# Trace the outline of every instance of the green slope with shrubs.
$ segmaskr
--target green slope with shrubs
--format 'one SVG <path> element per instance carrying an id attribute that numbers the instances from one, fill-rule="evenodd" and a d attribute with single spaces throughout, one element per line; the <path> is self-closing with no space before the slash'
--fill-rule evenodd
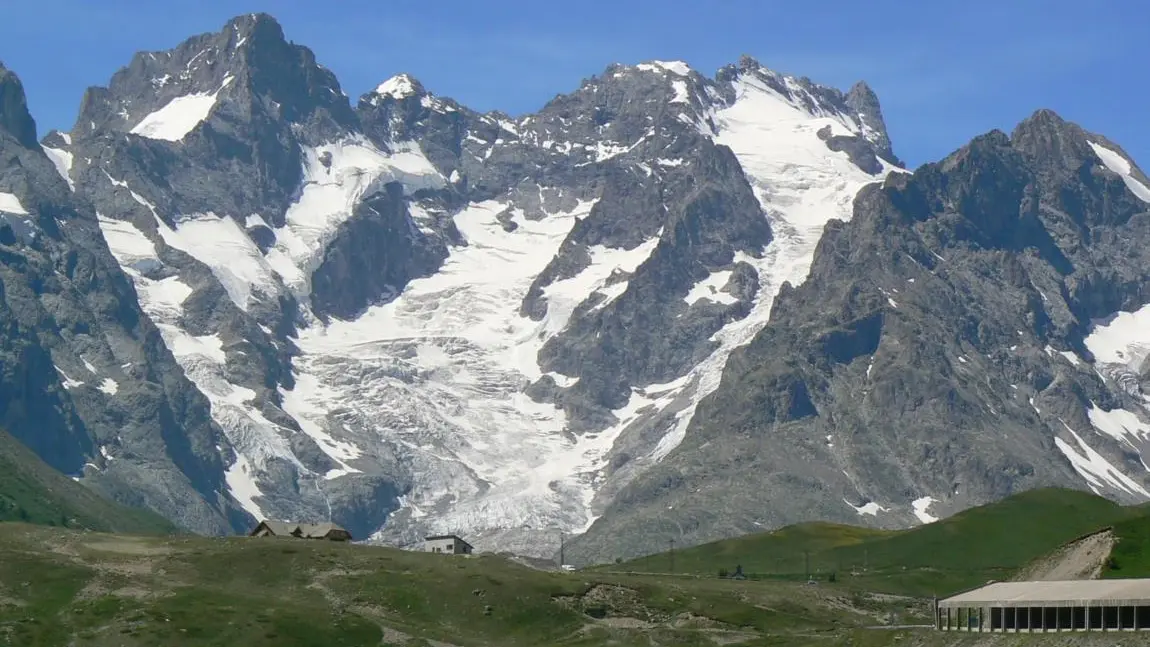
<path id="1" fill-rule="evenodd" d="M 81 528 L 95 530 L 144 534 L 173 532 L 177 529 L 170 522 L 150 512 L 119 505 L 108 500 L 60 473 L 45 463 L 33 452 L 5 431 L 0 430 L 0 521 L 19 521 L 36 524 Z"/>
<path id="2" fill-rule="evenodd" d="M 1025 492 L 994 503 L 973 508 L 942 520 L 903 531 L 885 532 L 849 526 L 818 523 L 794 525 L 777 531 L 716 542 L 673 552 L 658 554 L 603 568 L 612 571 L 649 572 L 674 572 L 712 576 L 733 571 L 738 564 L 750 578 L 805 579 L 808 572 L 816 579 L 834 579 L 875 591 L 924 596 L 943 596 L 996 579 L 1004 579 L 1021 567 L 1076 538 L 1107 526 L 1128 522 L 1132 532 L 1147 511 L 1142 507 L 1123 507 L 1099 496 L 1075 490 L 1049 488 Z"/>

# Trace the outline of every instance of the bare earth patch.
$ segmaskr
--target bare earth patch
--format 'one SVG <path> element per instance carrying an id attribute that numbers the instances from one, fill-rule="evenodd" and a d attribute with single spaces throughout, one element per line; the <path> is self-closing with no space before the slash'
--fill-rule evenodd
<path id="1" fill-rule="evenodd" d="M 1059 549 L 1052 554 L 1024 568 L 1015 576 L 1014 580 L 1047 581 L 1080 580 L 1098 579 L 1115 543 L 1113 532 L 1108 529 L 1084 537 L 1068 544 Z"/>
<path id="2" fill-rule="evenodd" d="M 149 556 L 158 556 L 171 554 L 173 550 L 169 547 L 144 540 L 127 537 L 101 537 L 100 539 L 84 542 L 84 546 L 90 550 L 128 555 Z"/>

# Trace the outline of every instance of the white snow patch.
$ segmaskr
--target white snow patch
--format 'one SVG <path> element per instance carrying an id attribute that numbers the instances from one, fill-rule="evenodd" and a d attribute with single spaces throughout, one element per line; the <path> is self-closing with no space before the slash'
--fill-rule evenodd
<path id="1" fill-rule="evenodd" d="M 225 481 L 230 492 L 242 508 L 258 520 L 262 520 L 266 518 L 259 505 L 255 502 L 256 498 L 263 495 L 257 484 L 256 477 L 247 458 L 237 452 L 235 462 L 225 471 Z"/>
<path id="2" fill-rule="evenodd" d="M 216 334 L 200 336 L 194 336 L 186 334 L 181 334 L 172 339 L 172 342 L 168 344 L 171 351 L 177 358 L 184 357 L 202 357 L 216 364 L 222 364 L 226 362 L 226 357 L 220 337 Z"/>
<path id="3" fill-rule="evenodd" d="M 1111 171 L 1119 175 L 1134 195 L 1144 202 L 1150 203 L 1150 189 L 1137 179 L 1133 177 L 1133 168 L 1129 161 L 1117 152 L 1093 142 L 1088 142 L 1103 164 Z"/>
<path id="4" fill-rule="evenodd" d="M 22 205 L 19 199 L 14 194 L 0 191 L 0 212 L 16 215 L 29 215 Z"/>
<path id="5" fill-rule="evenodd" d="M 633 144 L 627 145 L 611 141 L 597 141 L 593 148 L 586 149 L 592 154 L 594 161 L 601 162 L 629 152 L 638 146 L 647 137 L 645 136 Z M 578 164 L 582 166 L 586 164 Z"/>
<path id="6" fill-rule="evenodd" d="M 1091 423 L 1099 432 L 1127 445 L 1140 454 L 1147 441 L 1150 441 L 1150 424 L 1142 421 L 1132 412 L 1125 409 L 1119 408 L 1108 411 L 1103 410 L 1091 401 L 1091 406 L 1086 412 Z"/>
<path id="7" fill-rule="evenodd" d="M 177 275 L 159 280 L 148 279 L 141 273 L 162 266 L 154 245 L 142 232 L 129 222 L 110 219 L 97 213 L 99 226 L 111 252 L 121 266 L 132 279 L 140 295 L 141 307 L 156 322 L 176 320 L 182 315 L 182 303 L 192 292 L 191 288 L 181 281 Z"/>
<path id="8" fill-rule="evenodd" d="M 118 392 L 119 386 L 117 382 L 110 378 L 105 378 L 97 388 L 102 392 L 108 395 L 114 395 Z"/>
<path id="9" fill-rule="evenodd" d="M 681 61 L 660 61 L 657 60 L 646 63 L 640 63 L 635 67 L 641 71 L 654 72 L 669 72 L 676 75 L 685 76 L 689 75 L 691 71 L 689 65 Z"/>
<path id="10" fill-rule="evenodd" d="M 560 388 L 568 388 L 575 385 L 579 381 L 580 377 L 574 377 L 568 376 L 555 372 L 549 372 L 544 374 L 545 375 L 552 378 Z"/>
<path id="11" fill-rule="evenodd" d="M 565 328 L 574 310 L 596 291 L 606 298 L 596 307 L 603 307 L 622 294 L 626 289 L 629 281 L 617 279 L 616 273 L 631 274 L 648 258 L 658 244 L 659 234 L 631 249 L 617 249 L 599 245 L 589 248 L 590 265 L 574 277 L 556 281 L 542 290 L 547 303 L 547 311 L 544 320 L 544 332 L 549 335 L 557 334 Z M 606 284 L 615 275 L 617 280 L 610 285 Z"/>
<path id="12" fill-rule="evenodd" d="M 1117 469 L 1091 447 L 1072 429 L 1062 420 L 1063 426 L 1076 442 L 1077 448 L 1060 438 L 1055 438 L 1056 445 L 1071 463 L 1072 466 L 1087 483 L 1096 494 L 1101 494 L 1100 488 L 1107 487 L 1150 499 L 1150 492 Z"/>
<path id="13" fill-rule="evenodd" d="M 938 521 L 938 517 L 932 515 L 928 512 L 931 506 L 938 501 L 929 496 L 924 496 L 912 502 L 913 513 L 920 522 L 924 524 L 932 523 Z"/>
<path id="14" fill-rule="evenodd" d="M 856 506 L 852 504 L 847 500 L 843 499 L 845 503 L 855 510 L 859 516 L 868 515 L 875 517 L 880 512 L 885 512 L 889 510 L 875 502 L 871 501 L 861 506 Z"/>
<path id="15" fill-rule="evenodd" d="M 74 191 L 75 187 L 70 175 L 73 164 L 73 155 L 70 151 L 44 146 L 41 148 L 55 167 L 58 173 L 67 183 L 70 189 Z"/>
<path id="16" fill-rule="evenodd" d="M 83 381 L 74 380 L 70 376 L 57 366 L 56 365 L 55 369 L 63 379 L 62 385 L 67 390 L 84 385 Z"/>
<path id="17" fill-rule="evenodd" d="M 670 103 L 689 103 L 689 99 L 690 99 L 686 82 L 679 79 L 677 79 L 672 82 L 672 87 L 675 94 L 669 102 Z"/>
<path id="18" fill-rule="evenodd" d="M 218 94 L 230 84 L 234 78 L 229 74 L 223 81 L 220 88 L 210 93 L 198 93 L 174 98 L 162 107 L 143 118 L 130 132 L 147 138 L 174 142 L 181 140 L 208 117 L 217 100 Z"/>
<path id="19" fill-rule="evenodd" d="M 271 228 L 263 217 L 259 214 L 253 213 L 248 216 L 245 220 L 245 228 L 252 228 L 258 226 L 262 226 Z"/>
<path id="20" fill-rule="evenodd" d="M 721 291 L 727 284 L 733 271 L 729 270 L 715 271 L 692 286 L 684 300 L 688 305 L 692 305 L 701 300 L 708 300 L 716 303 L 725 304 L 737 303 L 738 299 L 729 293 Z"/>
<path id="21" fill-rule="evenodd" d="M 1122 365 L 1137 372 L 1150 354 L 1150 303 L 1133 312 L 1118 312 L 1107 321 L 1096 320 L 1089 335 L 1085 338 L 1084 344 L 1098 363 Z"/>
<path id="22" fill-rule="evenodd" d="M 208 267 L 232 300 L 242 310 L 247 310 L 253 299 L 261 296 L 270 297 L 278 292 L 279 286 L 272 269 L 260 250 L 237 222 L 230 217 L 220 217 L 213 213 L 193 214 L 177 221 L 177 227 L 173 229 L 157 218 L 157 226 L 165 243 L 190 255 Z"/>

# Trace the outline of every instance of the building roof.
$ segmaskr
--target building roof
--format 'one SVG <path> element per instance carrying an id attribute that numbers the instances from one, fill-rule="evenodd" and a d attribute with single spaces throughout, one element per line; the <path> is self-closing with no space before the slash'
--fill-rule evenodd
<path id="1" fill-rule="evenodd" d="M 439 540 L 452 539 L 457 540 L 469 546 L 472 546 L 467 541 L 456 535 L 452 534 L 448 534 L 446 535 L 440 535 L 426 536 L 424 541 L 432 541 Z"/>
<path id="2" fill-rule="evenodd" d="M 345 529 L 336 524 L 329 522 L 314 524 L 306 524 L 269 520 L 265 520 L 259 525 L 266 526 L 275 536 L 288 536 L 299 532 L 300 536 L 307 538 L 323 538 L 333 531 L 348 533 Z"/>
<path id="3" fill-rule="evenodd" d="M 273 534 L 285 536 L 293 533 L 298 528 L 299 524 L 295 524 L 288 522 L 269 520 L 265 520 L 260 524 L 267 527 Z"/>
<path id="4" fill-rule="evenodd" d="M 939 601 L 939 607 L 1001 606 L 1006 607 L 1047 606 L 1051 607 L 1115 605 L 1150 605 L 1150 579 L 1114 579 L 1104 580 L 1002 582 L 995 583 Z"/>
<path id="5" fill-rule="evenodd" d="M 334 523 L 327 522 L 316 524 L 300 524 L 299 528 L 303 536 L 308 538 L 323 537 L 334 531 L 347 533 L 346 530 Z"/>

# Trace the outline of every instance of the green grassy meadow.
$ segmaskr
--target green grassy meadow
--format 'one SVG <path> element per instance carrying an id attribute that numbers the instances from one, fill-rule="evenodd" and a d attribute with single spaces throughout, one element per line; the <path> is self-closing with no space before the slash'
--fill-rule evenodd
<path id="1" fill-rule="evenodd" d="M 1122 551 L 1150 549 L 1150 519 L 1142 507 L 1123 507 L 1101 497 L 1078 491 L 1052 488 L 1029 491 L 993 504 L 973 508 L 937 522 L 902 531 L 881 531 L 823 523 L 800 524 L 776 531 L 726 540 L 675 551 L 673 565 L 675 573 L 714 576 L 742 565 L 744 573 L 753 578 L 805 581 L 808 569 L 813 579 L 827 580 L 833 572 L 836 582 L 876 592 L 918 596 L 945 596 L 984 584 L 988 580 L 1006 579 L 1019 568 L 1074 539 L 1104 527 L 1115 526 L 1138 540 L 1120 543 L 1119 558 L 1128 562 L 1126 573 L 1150 574 L 1150 553 L 1122 556 Z M 618 572 L 668 573 L 673 569 L 670 555 L 665 553 L 600 568 Z"/>

